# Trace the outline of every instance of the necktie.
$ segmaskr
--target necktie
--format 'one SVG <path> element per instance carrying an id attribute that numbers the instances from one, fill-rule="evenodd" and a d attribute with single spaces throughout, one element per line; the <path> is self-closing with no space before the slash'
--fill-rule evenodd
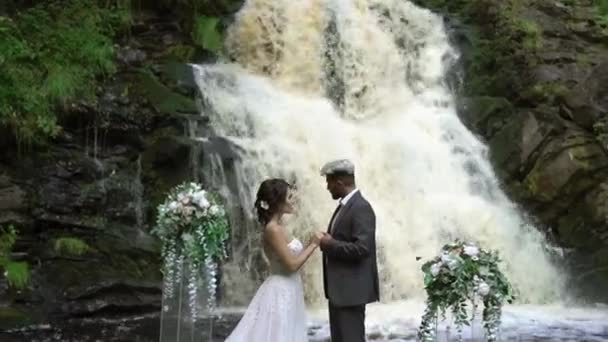
<path id="1" fill-rule="evenodd" d="M 333 231 L 335 223 L 339 215 L 339 212 L 342 207 L 342 203 L 340 203 L 337 207 L 332 216 L 331 222 L 330 224 L 329 233 L 331 234 Z"/>

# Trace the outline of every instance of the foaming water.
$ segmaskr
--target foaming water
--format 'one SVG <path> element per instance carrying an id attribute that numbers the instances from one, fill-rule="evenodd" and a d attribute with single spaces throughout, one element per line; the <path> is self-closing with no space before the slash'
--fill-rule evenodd
<path id="1" fill-rule="evenodd" d="M 542 305 L 521 304 L 504 306 L 499 341 L 524 342 L 549 341 L 574 342 L 582 341 L 593 342 L 608 341 L 608 311 L 606 306 L 597 305 L 573 308 L 562 304 L 546 304 Z M 417 342 L 416 336 L 425 304 L 419 300 L 408 300 L 389 303 L 368 305 L 366 311 L 367 317 L 365 322 L 367 335 L 370 340 L 382 342 Z M 328 313 L 325 307 L 308 310 L 308 319 L 309 341 L 314 342 L 328 341 L 329 335 Z M 482 313 L 480 308 L 476 313 L 471 325 L 462 329 L 463 341 L 476 342 L 485 341 L 482 321 L 480 320 Z M 437 327 L 436 341 L 440 342 L 459 341 L 456 328 L 447 321 L 441 321 Z M 228 321 L 237 321 L 242 314 L 244 307 L 224 307 L 215 313 Z"/>
<path id="2" fill-rule="evenodd" d="M 336 204 L 331 200 L 318 170 L 322 164 L 334 158 L 351 158 L 356 165 L 358 186 L 374 206 L 378 218 L 377 233 L 383 301 L 388 303 L 410 298 L 424 299 L 420 263 L 436 255 L 443 244 L 457 238 L 476 240 L 487 248 L 499 250 L 504 262 L 504 269 L 519 293 L 521 303 L 544 303 L 558 300 L 562 295 L 563 278 L 548 256 L 543 238 L 536 228 L 527 223 L 514 205 L 503 193 L 487 159 L 487 148 L 461 124 L 456 114 L 453 96 L 445 82 L 446 72 L 459 55 L 449 44 L 441 18 L 404 0 L 329 0 L 325 1 L 249 0 L 236 17 L 227 34 L 226 50 L 237 62 L 195 67 L 196 79 L 210 111 L 211 124 L 215 132 L 238 146 L 239 161 L 234 165 L 238 186 L 238 200 L 251 221 L 253 202 L 258 184 L 266 177 L 284 177 L 297 183 L 300 201 L 298 214 L 289 218 L 288 225 L 296 236 L 306 241 L 311 231 L 324 230 Z M 233 259 L 223 270 L 225 304 L 243 304 L 251 298 L 252 292 L 241 292 L 246 284 L 257 284 L 246 268 L 254 267 L 252 255 L 260 254 L 259 232 L 249 227 L 233 227 L 240 238 L 233 242 Z M 304 269 L 304 278 L 309 304 L 323 300 L 320 260 L 317 254 Z M 238 234 L 238 229 L 247 229 L 246 234 Z"/>
<path id="3" fill-rule="evenodd" d="M 506 306 L 503 312 L 500 337 L 499 341 L 608 341 L 608 311 L 604 308 L 599 307 L 573 308 L 561 305 L 520 305 L 516 306 Z M 385 341 L 417 341 L 416 334 L 424 308 L 423 303 L 416 301 L 406 301 L 389 304 L 375 305 L 369 305 L 367 310 L 366 329 L 369 336 L 374 336 L 374 340 Z M 311 341 L 324 341 L 329 335 L 326 310 L 309 311 Z M 477 314 L 470 327 L 465 327 L 461 333 L 465 341 L 485 341 L 483 328 L 483 324 L 480 320 L 481 314 L 481 309 Z M 458 341 L 456 329 L 447 322 L 441 322 L 437 327 L 436 341 Z"/>

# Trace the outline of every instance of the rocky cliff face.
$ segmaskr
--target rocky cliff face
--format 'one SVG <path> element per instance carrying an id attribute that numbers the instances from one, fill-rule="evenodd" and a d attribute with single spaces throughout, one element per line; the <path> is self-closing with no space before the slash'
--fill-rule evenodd
<path id="1" fill-rule="evenodd" d="M 117 42 L 116 61 L 119 71 L 101 85 L 95 101 L 70 103 L 61 110 L 61 133 L 46 146 L 20 150 L 7 131 L 0 135 L 0 227 L 14 226 L 20 233 L 10 256 L 14 260 L 28 262 L 30 271 L 30 280 L 26 288 L 19 290 L 9 287 L 6 277 L 0 276 L 0 340 L 27 340 L 33 337 L 51 340 L 111 340 L 132 341 L 157 340 L 161 301 L 160 246 L 148 233 L 155 219 L 155 208 L 168 189 L 194 175 L 191 169 L 193 143 L 186 138 L 189 125 L 200 118 L 193 89 L 182 82 L 189 74 L 184 75 L 183 62 L 207 60 L 213 54 L 196 46 L 175 13 L 166 8 L 150 8 L 134 13 L 132 35 Z M 47 323 L 34 332 L 12 330 L 26 325 Z M 222 14 L 222 7 L 212 7 L 214 14 Z M 66 324 L 69 329 L 58 329 Z"/>
<path id="2" fill-rule="evenodd" d="M 608 27 L 593 1 L 492 1 L 450 1 L 418 0 L 419 4 L 430 8 L 445 16 L 455 42 L 463 52 L 464 83 L 460 93 L 461 104 L 459 112 L 464 123 L 488 143 L 491 159 L 508 192 L 527 211 L 532 214 L 555 242 L 570 252 L 566 261 L 575 272 L 573 280 L 588 297 L 607 299 L 604 289 L 608 284 L 608 148 L 606 130 L 608 112 Z"/>

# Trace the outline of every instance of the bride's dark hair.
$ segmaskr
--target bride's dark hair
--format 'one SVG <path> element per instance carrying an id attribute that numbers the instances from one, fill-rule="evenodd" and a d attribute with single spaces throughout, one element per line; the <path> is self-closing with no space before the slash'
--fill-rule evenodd
<path id="1" fill-rule="evenodd" d="M 281 207 L 286 201 L 290 185 L 284 179 L 268 179 L 263 181 L 260 186 L 257 193 L 256 200 L 254 205 L 257 212 L 258 220 L 262 225 L 266 225 L 281 208 Z"/>

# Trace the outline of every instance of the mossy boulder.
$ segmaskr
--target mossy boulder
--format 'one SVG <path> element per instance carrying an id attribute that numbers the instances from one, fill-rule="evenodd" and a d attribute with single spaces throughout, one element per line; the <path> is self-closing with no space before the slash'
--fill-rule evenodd
<path id="1" fill-rule="evenodd" d="M 171 89 L 162 83 L 151 72 L 142 71 L 137 74 L 137 91 L 160 113 L 165 114 L 188 113 L 198 113 L 198 109 L 194 101 L 190 98 L 171 90 Z"/>

